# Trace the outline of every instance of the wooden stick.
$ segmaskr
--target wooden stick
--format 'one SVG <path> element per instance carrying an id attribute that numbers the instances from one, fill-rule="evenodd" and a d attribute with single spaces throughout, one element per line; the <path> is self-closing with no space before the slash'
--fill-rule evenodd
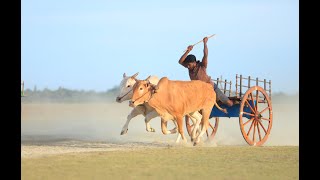
<path id="1" fill-rule="evenodd" d="M 203 42 L 203 40 L 200 41 L 192 45 L 193 46 L 194 46 L 200 43 L 201 42 Z M 212 35 L 207 37 L 208 39 L 216 35 L 214 34 Z M 188 50 L 183 51 L 186 52 Z"/>
<path id="2" fill-rule="evenodd" d="M 229 94 L 229 98 L 231 95 L 231 83 L 232 85 L 231 80 L 230 81 Z"/>

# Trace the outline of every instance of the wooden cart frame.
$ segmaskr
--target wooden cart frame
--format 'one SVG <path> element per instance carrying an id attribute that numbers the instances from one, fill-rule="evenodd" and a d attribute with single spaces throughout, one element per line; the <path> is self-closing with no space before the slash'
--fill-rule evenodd
<path id="1" fill-rule="evenodd" d="M 268 138 L 272 127 L 273 117 L 272 113 L 271 92 L 271 80 L 267 81 L 266 79 L 260 80 L 258 78 L 244 77 L 242 75 L 238 76 L 238 73 L 236 76 L 235 91 L 232 91 L 232 83 L 233 82 L 217 78 L 216 80 L 213 80 L 224 94 L 228 96 L 234 103 L 233 107 L 229 107 L 222 103 L 218 100 L 219 106 L 227 109 L 228 113 L 226 114 L 222 112 L 215 107 L 211 111 L 209 122 L 209 127 L 206 133 L 209 141 L 213 139 L 217 131 L 219 123 L 219 118 L 224 117 L 239 117 L 239 122 L 240 128 L 242 135 L 247 143 L 252 146 L 260 146 L 264 144 Z M 191 136 L 191 133 L 193 126 L 188 116 L 185 116 L 186 125 L 188 134 Z"/>

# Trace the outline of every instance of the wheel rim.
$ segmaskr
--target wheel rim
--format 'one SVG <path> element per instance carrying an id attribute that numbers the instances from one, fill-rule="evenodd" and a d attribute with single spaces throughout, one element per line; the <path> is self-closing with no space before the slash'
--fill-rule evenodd
<path id="1" fill-rule="evenodd" d="M 217 118 L 213 118 L 209 119 L 209 126 L 207 131 L 206 132 L 207 138 L 210 142 L 213 139 L 217 131 L 219 123 L 219 118 L 215 117 Z M 185 116 L 185 119 L 187 131 L 190 137 L 191 137 L 193 127 L 193 123 L 189 117 L 187 116 Z"/>
<path id="2" fill-rule="evenodd" d="M 272 114 L 272 108 L 271 101 L 268 95 L 263 88 L 258 86 L 254 86 L 249 89 L 245 94 L 242 99 L 240 109 L 239 117 L 239 121 L 241 132 L 244 138 L 249 145 L 256 146 L 260 146 L 264 144 L 268 137 L 270 133 L 272 126 L 273 119 Z"/>

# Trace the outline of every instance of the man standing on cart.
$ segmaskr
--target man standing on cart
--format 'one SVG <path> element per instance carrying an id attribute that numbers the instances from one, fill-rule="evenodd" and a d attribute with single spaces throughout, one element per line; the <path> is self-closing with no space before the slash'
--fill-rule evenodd
<path id="1" fill-rule="evenodd" d="M 186 68 L 188 68 L 190 80 L 200 80 L 211 84 L 213 87 L 218 99 L 223 103 L 229 106 L 229 107 L 233 105 L 233 102 L 220 90 L 216 84 L 212 81 L 210 76 L 208 76 L 206 71 L 208 62 L 208 52 L 207 43 L 208 39 L 207 37 L 203 38 L 204 48 L 204 55 L 201 62 L 196 60 L 196 57 L 193 55 L 188 53 L 193 49 L 193 46 L 191 45 L 188 46 L 186 51 L 181 57 L 179 61 L 179 65 L 180 64 Z"/>

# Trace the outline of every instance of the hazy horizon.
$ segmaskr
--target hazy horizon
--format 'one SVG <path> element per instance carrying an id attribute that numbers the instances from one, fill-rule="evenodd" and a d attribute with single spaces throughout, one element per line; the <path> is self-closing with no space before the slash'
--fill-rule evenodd
<path id="1" fill-rule="evenodd" d="M 44 87 L 41 89 L 40 90 L 36 84 L 34 87 L 30 88 L 24 88 L 24 91 L 34 91 L 36 87 L 37 92 L 38 91 L 45 91 L 43 90 L 47 89 L 51 91 L 56 91 L 60 89 L 61 88 L 72 91 L 81 91 L 88 92 L 93 91 L 95 93 L 106 93 L 112 91 L 120 86 L 118 85 L 116 85 L 108 89 L 104 90 L 86 89 L 82 89 L 66 88 L 63 86 L 59 86 L 55 88 L 50 88 Z M 293 92 L 275 91 L 277 92 L 272 91 L 272 95 L 279 95 L 292 96 L 299 95 L 299 88 L 297 91 Z M 121 91 L 116 91 L 116 93 L 120 92 Z M 262 87 L 264 86 L 258 85 Z"/>

